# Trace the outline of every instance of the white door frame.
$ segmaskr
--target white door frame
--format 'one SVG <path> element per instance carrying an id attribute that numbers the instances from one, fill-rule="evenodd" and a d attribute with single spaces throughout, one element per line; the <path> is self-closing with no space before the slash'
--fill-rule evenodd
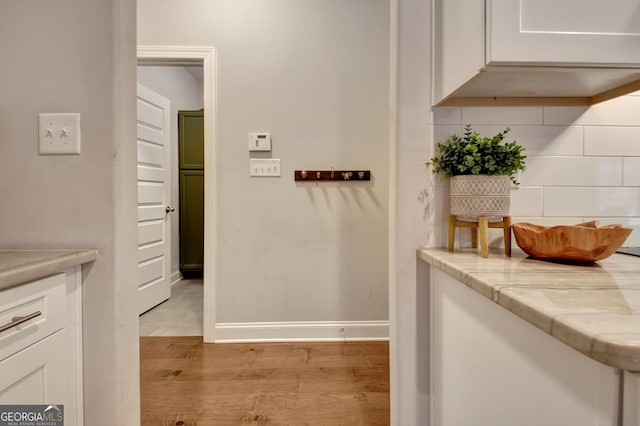
<path id="1" fill-rule="evenodd" d="M 203 65 L 204 116 L 204 161 L 205 167 L 204 188 L 204 251 L 203 274 L 204 297 L 203 306 L 203 334 L 204 342 L 214 342 L 214 333 L 216 321 L 215 308 L 217 257 L 215 241 L 217 241 L 217 183 L 215 169 L 217 154 L 216 121 L 217 117 L 216 104 L 217 83 L 216 72 L 216 50 L 212 47 L 186 46 L 137 46 L 138 65 Z"/>

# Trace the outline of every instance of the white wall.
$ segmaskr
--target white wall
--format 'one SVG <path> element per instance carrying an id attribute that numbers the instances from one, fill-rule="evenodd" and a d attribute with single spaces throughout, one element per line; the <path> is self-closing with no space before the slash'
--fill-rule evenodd
<path id="1" fill-rule="evenodd" d="M 454 133 L 461 134 L 463 126 L 469 123 L 483 135 L 492 136 L 508 125 L 512 130 L 506 135 L 509 141 L 516 140 L 526 148 L 527 168 L 521 175 L 519 188 L 512 190 L 511 211 L 514 223 L 522 221 L 545 225 L 574 224 L 590 220 L 599 220 L 601 224 L 618 223 L 635 228 L 624 245 L 640 246 L 640 114 L 640 91 L 632 94 L 589 107 L 440 107 L 434 108 L 434 140 L 442 141 Z M 438 235 L 437 245 L 446 245 L 446 217 L 448 206 L 447 181 L 436 183 L 435 189 L 438 207 L 436 231 Z M 492 230 L 493 245 L 501 245 L 500 230 Z M 469 233 L 464 233 L 462 244 L 469 244 Z"/>
<path id="2" fill-rule="evenodd" d="M 203 108 L 203 93 L 202 84 L 183 66 L 137 66 L 137 82 L 147 87 L 169 99 L 171 103 L 171 199 L 170 203 L 176 210 L 172 213 L 171 228 L 171 264 L 172 280 L 179 275 L 179 192 L 178 139 L 178 111 L 185 110 L 197 110 Z"/>
<path id="3" fill-rule="evenodd" d="M 0 3 L 0 51 L 2 55 L 0 111 L 0 191 L 3 207 L 0 223 L 0 248 L 35 248 L 90 247 L 99 249 L 98 260 L 83 269 L 84 371 L 86 425 L 136 425 L 139 417 L 138 360 L 138 324 L 135 309 L 136 294 L 135 271 L 135 188 L 130 184 L 135 177 L 135 58 L 135 10 L 131 2 L 116 0 L 66 0 L 54 2 L 25 1 Z M 37 115 L 41 112 L 81 112 L 82 154 L 78 156 L 39 156 L 37 149 Z"/>
<path id="4" fill-rule="evenodd" d="M 391 422 L 397 426 L 427 424 L 429 417 L 429 312 L 428 287 L 424 286 L 426 269 L 423 263 L 416 260 L 416 248 L 432 241 L 433 206 L 427 190 L 428 175 L 423 163 L 431 138 L 430 35 L 431 23 L 430 2 L 422 0 L 398 0 L 392 3 L 392 8 L 397 14 L 391 21 L 397 25 L 397 32 L 393 31 L 392 51 L 396 54 L 391 63 L 392 69 L 396 74 L 395 85 L 391 88 L 396 97 L 392 103 L 391 118 L 396 127 L 391 133 L 394 143 L 390 151 L 392 168 L 390 254 L 390 322 Z"/>
<path id="5" fill-rule="evenodd" d="M 227 323 L 388 320 L 388 254 L 389 16 L 389 0 L 305 0 L 180 2 L 139 0 L 139 45 L 187 45 L 216 46 L 218 69 L 218 162 L 215 166 L 219 185 L 217 287 L 217 323 Z M 249 178 L 248 131 L 270 131 L 274 150 L 264 156 L 282 159 L 282 178 Z M 373 180 L 369 183 L 296 184 L 293 179 L 294 169 L 328 169 L 333 168 L 371 169 Z"/>

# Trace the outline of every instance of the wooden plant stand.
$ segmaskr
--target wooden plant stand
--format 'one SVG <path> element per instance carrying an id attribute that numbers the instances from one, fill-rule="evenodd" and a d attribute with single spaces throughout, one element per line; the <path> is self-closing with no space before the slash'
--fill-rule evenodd
<path id="1" fill-rule="evenodd" d="M 487 216 L 479 216 L 477 222 L 474 222 L 458 220 L 456 215 L 449 215 L 448 220 L 448 251 L 454 251 L 455 228 L 458 227 L 470 228 L 472 237 L 472 247 L 478 248 L 478 233 L 480 241 L 481 254 L 484 258 L 488 257 L 488 228 L 502 228 L 504 233 L 504 238 L 505 254 L 511 257 L 511 216 L 503 216 L 502 221 L 496 222 L 489 222 Z"/>

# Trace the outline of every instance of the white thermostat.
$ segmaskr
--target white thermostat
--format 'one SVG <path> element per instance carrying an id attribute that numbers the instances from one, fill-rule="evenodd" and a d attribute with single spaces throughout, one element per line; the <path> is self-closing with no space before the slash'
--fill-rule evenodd
<path id="1" fill-rule="evenodd" d="M 270 133 L 260 133 L 248 132 L 248 141 L 249 151 L 271 151 L 271 137 Z"/>

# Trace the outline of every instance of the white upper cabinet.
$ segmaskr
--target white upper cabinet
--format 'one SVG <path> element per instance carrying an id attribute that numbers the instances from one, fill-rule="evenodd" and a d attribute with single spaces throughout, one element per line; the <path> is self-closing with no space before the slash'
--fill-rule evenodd
<path id="1" fill-rule="evenodd" d="M 613 1 L 591 0 L 492 0 L 487 3 L 487 64 L 507 64 L 530 63 L 534 64 L 604 66 L 638 67 L 640 63 L 640 2 L 636 0 L 617 0 Z"/>
<path id="2" fill-rule="evenodd" d="M 433 0 L 433 82 L 434 104 L 441 104 L 498 103 L 527 103 L 528 98 L 545 98 L 545 103 L 590 104 L 640 89 L 640 0 L 617 0 L 613 2 L 598 0 L 494 0 Z"/>

